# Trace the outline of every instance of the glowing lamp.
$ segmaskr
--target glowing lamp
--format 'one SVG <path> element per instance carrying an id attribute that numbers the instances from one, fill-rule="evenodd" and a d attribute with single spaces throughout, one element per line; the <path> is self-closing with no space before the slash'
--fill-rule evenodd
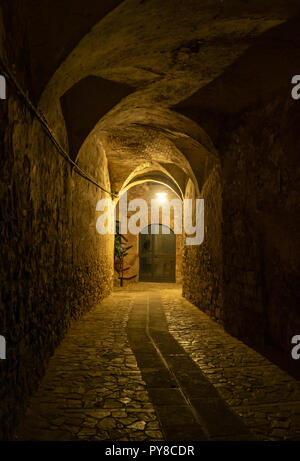
<path id="1" fill-rule="evenodd" d="M 166 201 L 167 197 L 167 193 L 161 192 L 157 193 L 156 192 L 157 199 L 159 203 L 162 203 Z"/>

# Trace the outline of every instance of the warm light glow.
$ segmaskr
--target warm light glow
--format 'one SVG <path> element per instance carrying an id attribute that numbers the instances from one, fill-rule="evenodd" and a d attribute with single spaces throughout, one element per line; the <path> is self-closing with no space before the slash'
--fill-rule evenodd
<path id="1" fill-rule="evenodd" d="M 167 197 L 167 193 L 161 192 L 160 193 L 156 193 L 157 199 L 160 203 L 162 203 L 166 201 Z"/>

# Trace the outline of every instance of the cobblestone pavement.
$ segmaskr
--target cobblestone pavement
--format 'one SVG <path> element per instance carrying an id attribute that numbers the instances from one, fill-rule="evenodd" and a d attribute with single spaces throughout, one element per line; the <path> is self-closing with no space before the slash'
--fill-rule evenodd
<path id="1" fill-rule="evenodd" d="M 180 296 L 181 290 L 178 288 L 174 290 L 163 290 L 162 295 L 163 303 L 170 331 L 174 337 L 190 356 L 199 366 L 205 375 L 234 412 L 240 416 L 258 440 L 300 440 L 300 383 L 262 356 L 238 340 L 229 335 L 215 322 L 197 308 Z"/>
<path id="2" fill-rule="evenodd" d="M 37 392 L 32 399 L 25 418 L 15 434 L 16 440 L 110 440 L 119 441 L 158 440 L 250 440 L 254 438 L 265 440 L 300 440 L 300 384 L 273 364 L 239 341 L 229 335 L 197 308 L 182 298 L 180 287 L 172 284 L 134 284 L 128 288 L 116 291 L 73 325 L 50 361 L 47 372 Z"/>
<path id="3" fill-rule="evenodd" d="M 151 403 L 143 380 L 127 338 L 126 327 L 132 304 L 132 294 L 116 292 L 104 300 L 81 319 L 74 323 L 51 359 L 47 372 L 38 391 L 33 398 L 24 422 L 17 431 L 16 438 L 22 440 L 136 440 L 158 440 L 162 439 L 158 421 Z"/>

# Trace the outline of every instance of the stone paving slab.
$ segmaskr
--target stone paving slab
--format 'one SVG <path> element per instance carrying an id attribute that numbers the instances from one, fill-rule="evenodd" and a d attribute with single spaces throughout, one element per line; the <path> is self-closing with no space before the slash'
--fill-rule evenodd
<path id="1" fill-rule="evenodd" d="M 50 361 L 47 372 L 37 392 L 32 399 L 25 419 L 16 432 L 15 439 L 20 440 L 112 440 L 116 441 L 163 440 L 158 420 L 133 353 L 130 347 L 126 333 L 126 327 L 132 303 L 132 296 L 121 296 L 117 293 L 106 299 L 73 325 Z"/>
<path id="2" fill-rule="evenodd" d="M 145 284 L 139 283 L 115 292 L 73 325 L 51 359 L 45 376 L 38 390 L 31 400 L 25 419 L 16 432 L 15 440 L 112 440 L 116 441 L 203 440 L 251 440 L 255 438 L 263 440 L 300 440 L 300 384 L 261 355 L 228 334 L 205 314 L 181 297 L 181 288 L 173 284 Z M 152 314 L 148 316 L 149 308 Z"/>
<path id="3" fill-rule="evenodd" d="M 142 296 L 136 296 L 127 326 L 127 330 L 130 344 L 135 354 L 155 410 L 159 420 L 165 440 L 169 441 L 180 440 L 211 440 L 219 436 L 230 436 L 243 435 L 248 440 L 252 440 L 253 436 L 237 415 L 232 413 L 210 382 L 205 376 L 197 364 L 190 358 L 182 347 L 169 332 L 161 297 L 158 293 L 145 292 Z M 144 340 L 148 346 L 147 351 L 142 351 L 135 335 L 142 341 L 142 326 L 144 330 Z M 158 391 L 152 392 L 155 388 L 165 392 L 160 395 Z M 165 396 L 170 393 L 171 399 Z M 163 396 L 169 403 L 164 402 Z M 208 413 L 211 406 L 211 414 Z M 152 369 L 148 368 L 150 363 Z"/>
<path id="4" fill-rule="evenodd" d="M 180 288 L 170 289 L 163 289 L 161 293 L 170 331 L 174 337 L 200 368 L 224 400 L 236 414 L 240 415 L 245 423 L 258 440 L 300 440 L 300 383 L 292 377 L 258 353 L 224 331 L 222 327 L 212 320 L 199 309 L 180 296 Z"/>

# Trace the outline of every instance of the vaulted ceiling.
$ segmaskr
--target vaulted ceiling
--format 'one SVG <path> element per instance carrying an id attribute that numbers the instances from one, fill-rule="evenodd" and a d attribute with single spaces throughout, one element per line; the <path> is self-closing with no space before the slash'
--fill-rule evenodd
<path id="1" fill-rule="evenodd" d="M 268 69 L 275 71 L 276 48 L 287 48 L 286 70 L 279 70 L 283 82 L 289 69 L 288 40 L 299 40 L 299 23 L 293 19 L 299 8 L 299 0 L 251 0 L 244 2 L 237 0 L 127 0 L 121 1 L 71 0 L 39 1 L 29 0 L 21 3 L 28 22 L 32 69 L 32 94 L 63 143 L 68 143 L 71 156 L 79 162 L 81 148 L 91 134 L 99 136 L 108 160 L 112 189 L 119 190 L 137 177 L 147 179 L 151 176 L 173 182 L 174 188 L 183 193 L 190 178 L 200 190 L 211 169 L 218 161 L 218 154 L 212 142 L 211 124 L 208 128 L 210 138 L 203 129 L 207 115 L 213 112 L 237 112 L 267 91 L 272 91 L 272 74 L 268 83 L 265 78 Z M 61 130 L 60 125 L 65 124 L 66 131 Z"/>

